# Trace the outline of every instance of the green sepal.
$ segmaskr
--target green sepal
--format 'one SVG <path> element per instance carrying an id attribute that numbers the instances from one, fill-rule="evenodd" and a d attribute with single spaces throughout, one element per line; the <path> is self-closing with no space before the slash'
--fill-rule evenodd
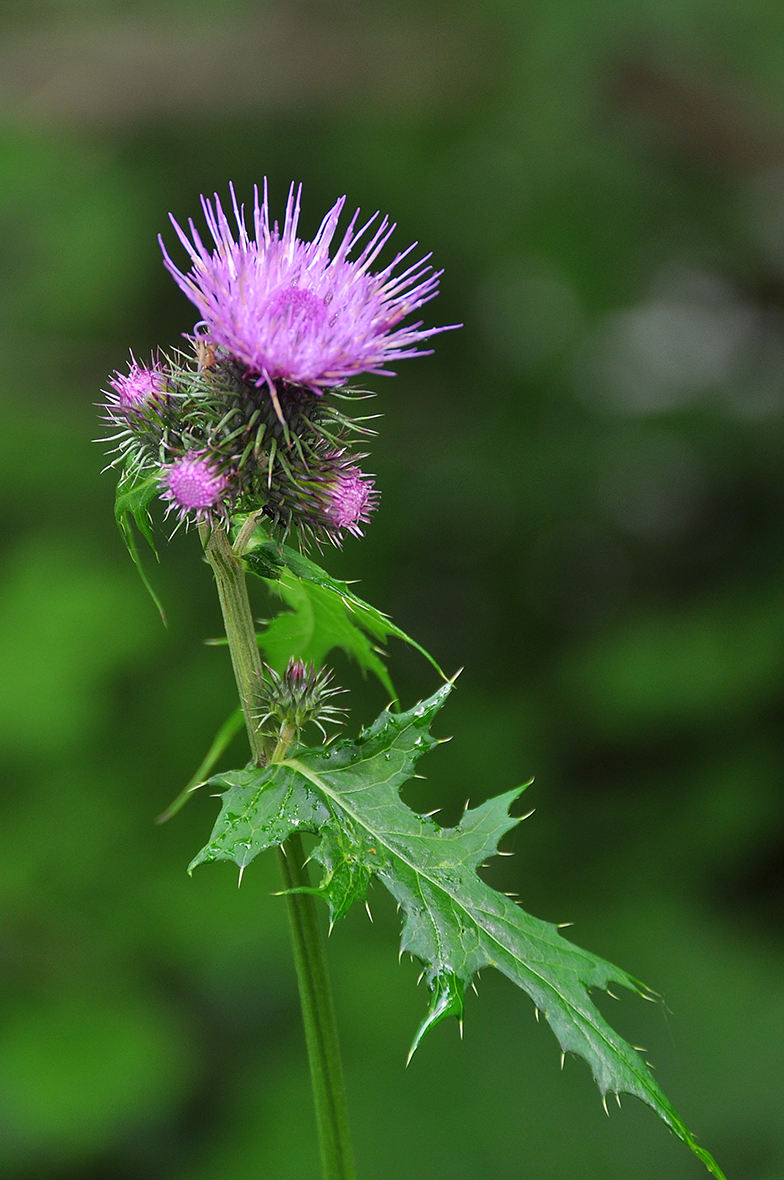
<path id="1" fill-rule="evenodd" d="M 243 555 L 247 568 L 264 579 L 271 591 L 279 596 L 292 610 L 281 612 L 260 634 L 259 640 L 268 662 L 280 672 L 291 657 L 312 660 L 318 667 L 332 647 L 340 647 L 366 672 L 374 673 L 394 701 L 397 696 L 377 644 L 386 642 L 389 637 L 397 638 L 419 651 L 445 680 L 445 675 L 433 657 L 420 645 L 399 628 L 384 614 L 354 594 L 346 582 L 334 579 L 315 563 L 294 549 L 266 538 Z"/>
<path id="2" fill-rule="evenodd" d="M 648 1104 L 719 1180 L 725 1180 L 713 1158 L 698 1145 L 658 1085 L 641 1055 L 611 1029 L 591 1000 L 589 990 L 617 984 L 650 999 L 652 995 L 644 985 L 620 969 L 566 940 L 555 925 L 530 916 L 511 900 L 488 886 L 475 870 L 496 851 L 499 839 L 520 821 L 508 812 L 525 785 L 466 811 L 456 828 L 442 828 L 430 818 L 413 813 L 400 799 L 399 789 L 412 776 L 419 757 L 436 744 L 429 727 L 453 686 L 448 682 L 430 699 L 403 713 L 384 712 L 359 738 L 316 749 L 301 749 L 285 761 L 217 776 L 209 784 L 225 790 L 220 813 L 208 845 L 195 857 L 189 868 L 209 860 L 233 860 L 242 870 L 257 854 L 302 829 L 321 834 L 312 856 L 325 870 L 317 892 L 326 900 L 333 922 L 366 893 L 369 878 L 376 876 L 400 903 L 404 916 L 400 950 L 419 958 L 432 1001 L 412 1045 L 412 1053 L 428 1030 L 450 1014 L 462 1020 L 465 989 L 477 971 L 493 965 L 526 992 L 549 1022 L 564 1052 L 573 1052 L 587 1059 L 602 1094 L 628 1092 Z"/>
<path id="3" fill-rule="evenodd" d="M 142 565 L 131 523 L 132 519 L 157 558 L 158 556 L 154 541 L 149 506 L 158 493 L 160 473 L 156 473 L 145 477 L 133 477 L 123 474 L 118 483 L 115 504 L 115 518 L 129 553 L 136 567 L 142 581 L 158 610 L 164 625 L 168 625 L 164 609 L 147 576 Z"/>

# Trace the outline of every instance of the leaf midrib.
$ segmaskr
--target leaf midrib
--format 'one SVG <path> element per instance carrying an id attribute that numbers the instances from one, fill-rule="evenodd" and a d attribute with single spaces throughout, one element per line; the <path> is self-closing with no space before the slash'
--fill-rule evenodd
<path id="1" fill-rule="evenodd" d="M 367 821 L 352 808 L 315 772 L 296 759 L 284 760 L 280 765 L 291 768 L 302 775 L 335 803 L 366 831 L 381 842 L 388 851 L 405 863 L 415 876 L 425 879 L 436 889 L 443 893 L 463 912 L 475 921 L 463 902 L 441 883 L 413 863 L 396 849 L 391 848 L 382 835 L 372 830 Z M 618 1054 L 618 1050 L 608 1039 L 601 1029 L 549 980 L 540 975 L 535 969 L 521 959 L 482 925 L 485 936 L 529 972 L 547 989 L 553 991 L 570 1012 L 576 1014 L 581 1021 L 585 1021 L 611 1053 Z M 656 1111 L 664 1110 L 675 1120 L 676 1126 L 682 1126 L 674 1110 L 662 1105 L 661 1100 L 651 1086 L 644 1074 L 639 1074 L 637 1069 L 624 1058 L 624 1062 L 646 1092 L 651 1095 L 651 1104 Z M 336 768 L 332 773 L 341 773 L 344 768 Z M 423 895 L 422 900 L 428 908 Z M 688 1134 L 684 1125 L 683 1131 Z"/>

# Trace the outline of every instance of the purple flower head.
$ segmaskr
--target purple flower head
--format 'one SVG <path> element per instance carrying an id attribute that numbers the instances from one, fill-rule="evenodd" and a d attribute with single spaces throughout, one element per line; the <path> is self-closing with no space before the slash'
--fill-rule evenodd
<path id="1" fill-rule="evenodd" d="M 170 501 L 170 510 L 177 509 L 181 522 L 192 512 L 198 520 L 208 517 L 211 511 L 222 498 L 227 485 L 226 477 L 216 470 L 209 457 L 202 453 L 192 453 L 175 461 L 166 468 L 162 483 L 161 498 Z"/>
<path id="2" fill-rule="evenodd" d="M 346 197 L 341 198 L 328 213 L 311 243 L 297 239 L 301 189 L 290 188 L 282 232 L 270 223 L 265 180 L 263 203 L 254 189 L 253 238 L 248 235 L 244 212 L 231 188 L 236 237 L 216 194 L 213 203 L 202 196 L 202 206 L 215 248 L 205 247 L 193 222 L 189 220 L 190 239 L 172 216 L 172 223 L 192 262 L 191 270 L 184 274 L 172 261 L 161 240 L 165 264 L 183 291 L 197 307 L 204 323 L 205 340 L 242 362 L 261 384 L 280 380 L 315 390 L 340 385 L 363 372 L 390 373 L 386 366 L 394 360 L 423 354 L 416 346 L 444 328 L 422 329 L 421 321 L 405 327 L 398 326 L 404 318 L 437 294 L 439 274 L 426 264 L 430 255 L 394 274 L 416 242 L 375 275 L 370 269 L 395 227 L 385 217 L 377 224 L 377 213 L 357 231 L 358 209 L 331 258 L 329 253 Z M 360 253 L 351 261 L 348 257 L 364 234 L 368 236 Z"/>
<path id="3" fill-rule="evenodd" d="M 327 515 L 337 530 L 345 530 L 357 537 L 364 535 L 360 525 L 369 521 L 370 513 L 376 508 L 378 495 L 375 491 L 373 481 L 366 476 L 356 467 L 351 466 L 344 469 L 329 489 L 325 509 Z"/>
<path id="4" fill-rule="evenodd" d="M 149 407 L 155 400 L 167 392 L 167 381 L 165 375 L 158 366 L 147 368 L 138 365 L 132 353 L 132 357 L 127 376 L 116 372 L 109 382 L 111 391 L 107 408 L 111 416 L 115 417 L 119 414 L 126 417 L 131 414 L 139 414 Z"/>

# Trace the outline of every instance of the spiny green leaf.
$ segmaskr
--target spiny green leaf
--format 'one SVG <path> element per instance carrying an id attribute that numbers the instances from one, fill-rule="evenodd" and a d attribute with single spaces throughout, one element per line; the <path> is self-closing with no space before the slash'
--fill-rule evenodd
<path id="1" fill-rule="evenodd" d="M 427 651 L 392 623 L 388 617 L 355 595 L 346 582 L 334 579 L 312 561 L 288 546 L 266 539 L 243 555 L 250 570 L 263 578 L 271 590 L 284 600 L 291 609 L 278 615 L 260 635 L 260 642 L 271 665 L 281 672 L 290 657 L 312 660 L 318 666 L 333 647 L 340 647 L 366 671 L 373 672 L 395 700 L 396 694 L 377 644 L 385 642 L 390 636 L 400 639 L 420 652 L 445 679 L 444 673 Z"/>
<path id="2" fill-rule="evenodd" d="M 404 714 L 383 713 L 359 738 L 316 750 L 301 750 L 282 763 L 216 776 L 210 784 L 225 789 L 221 811 L 209 842 L 189 867 L 217 859 L 233 860 L 243 869 L 257 854 L 299 830 L 320 831 L 321 838 L 312 855 L 325 869 L 318 892 L 327 900 L 333 922 L 365 894 L 371 875 L 380 878 L 405 912 L 401 948 L 420 959 L 432 995 L 430 1008 L 416 1035 L 412 1053 L 426 1031 L 449 1014 L 462 1019 L 465 988 L 477 972 L 488 966 L 496 967 L 527 993 L 552 1026 L 563 1051 L 578 1053 L 588 1061 L 602 1094 L 628 1092 L 645 1101 L 719 1180 L 724 1176 L 710 1155 L 698 1145 L 657 1084 L 640 1054 L 613 1031 L 592 1003 L 589 988 L 607 989 L 613 982 L 646 997 L 647 989 L 627 973 L 566 941 L 555 925 L 536 919 L 477 877 L 476 868 L 497 850 L 498 840 L 520 820 L 509 817 L 509 807 L 525 788 L 520 787 L 465 812 L 456 828 L 446 829 L 410 810 L 399 797 L 400 787 L 412 776 L 418 758 L 436 744 L 429 727 L 453 686 L 447 683 L 432 697 Z"/>
<path id="3" fill-rule="evenodd" d="M 117 487 L 115 505 L 115 518 L 124 541 L 144 585 L 156 606 L 165 625 L 167 624 L 166 616 L 161 603 L 150 583 L 142 565 L 131 523 L 131 516 L 137 527 L 158 558 L 153 536 L 149 505 L 158 493 L 159 473 L 139 479 L 130 478 L 124 475 L 120 480 Z"/>

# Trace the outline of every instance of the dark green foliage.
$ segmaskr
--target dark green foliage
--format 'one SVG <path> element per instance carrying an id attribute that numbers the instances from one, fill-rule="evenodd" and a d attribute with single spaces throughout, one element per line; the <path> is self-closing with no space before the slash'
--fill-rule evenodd
<path id="1" fill-rule="evenodd" d="M 267 538 L 243 556 L 251 571 L 263 577 L 271 591 L 280 597 L 291 609 L 280 613 L 258 637 L 268 663 L 280 672 L 292 656 L 320 665 L 330 650 L 339 646 L 366 672 L 373 672 L 394 700 L 397 696 L 377 645 L 392 637 L 400 639 L 420 652 L 443 677 L 443 672 L 429 653 L 401 630 L 385 615 L 355 595 L 346 582 L 333 579 L 320 567 L 295 549 Z"/>
<path id="2" fill-rule="evenodd" d="M 379 879 L 398 902 L 404 914 L 401 949 L 420 959 L 432 1001 L 413 1041 L 412 1054 L 425 1032 L 448 1015 L 463 1016 L 464 992 L 476 973 L 493 965 L 525 991 L 549 1022 L 564 1052 L 580 1054 L 589 1064 L 602 1094 L 630 1093 L 645 1101 L 683 1142 L 695 1152 L 716 1178 L 723 1175 L 709 1154 L 698 1146 L 654 1079 L 639 1053 L 612 1030 L 592 1003 L 588 990 L 617 984 L 650 999 L 649 990 L 625 972 L 566 941 L 555 926 L 526 914 L 518 905 L 483 882 L 475 870 L 496 851 L 500 838 L 520 821 L 508 809 L 526 787 L 520 787 L 466 811 L 457 827 L 447 829 L 409 809 L 399 797 L 400 788 L 412 777 L 418 758 L 438 743 L 430 732 L 431 722 L 453 687 L 447 683 L 432 698 L 401 714 L 384 713 L 355 740 L 346 739 L 326 748 L 297 750 L 286 761 L 216 776 L 209 783 L 224 791 L 221 811 L 209 842 L 193 860 L 190 869 L 212 860 L 232 860 L 243 870 L 255 856 L 300 831 L 319 832 L 321 839 L 311 855 L 325 870 L 317 892 L 328 904 L 332 923 L 345 914 L 354 901 L 364 899 L 372 875 Z"/>

